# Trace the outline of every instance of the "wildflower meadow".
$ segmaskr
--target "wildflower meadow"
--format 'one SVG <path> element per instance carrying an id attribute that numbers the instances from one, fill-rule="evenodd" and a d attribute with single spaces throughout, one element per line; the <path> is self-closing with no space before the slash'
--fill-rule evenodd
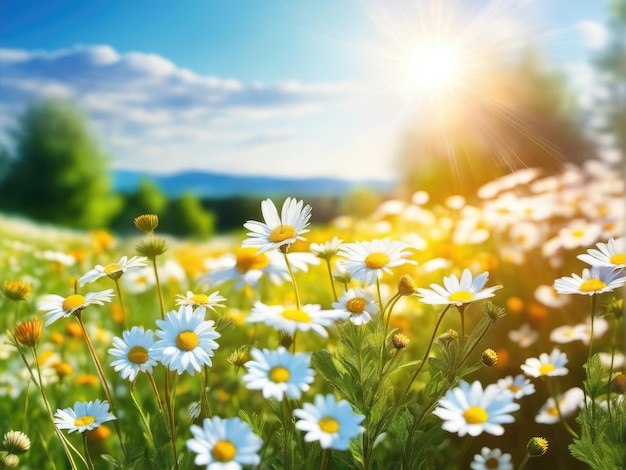
<path id="1" fill-rule="evenodd" d="M 622 298 L 625 281 L 624 178 L 617 164 L 593 158 L 583 165 L 568 165 L 559 175 L 528 167 L 487 183 L 471 196 L 451 196 L 442 203 L 431 202 L 428 193 L 418 191 L 406 199 L 385 200 L 370 216 L 359 218 L 347 214 L 322 225 L 311 221 L 316 209 L 299 197 L 259 200 L 258 216 L 233 233 L 194 242 L 159 234 L 159 214 L 135 214 L 135 236 L 69 230 L 4 216 L 0 223 L 0 318 L 3 334 L 0 338 L 0 464 L 1 468 L 100 469 L 474 469 L 589 468 L 607 470 L 626 468 L 626 387 Z"/>

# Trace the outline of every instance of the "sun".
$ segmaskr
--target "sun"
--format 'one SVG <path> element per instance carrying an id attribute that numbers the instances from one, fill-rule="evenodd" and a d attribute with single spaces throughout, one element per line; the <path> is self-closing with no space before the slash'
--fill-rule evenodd
<path id="1" fill-rule="evenodd" d="M 440 93 L 450 91 L 462 82 L 463 72 L 461 56 L 451 43 L 443 41 L 421 43 L 406 55 L 405 62 L 405 85 L 411 94 L 432 93 Z"/>

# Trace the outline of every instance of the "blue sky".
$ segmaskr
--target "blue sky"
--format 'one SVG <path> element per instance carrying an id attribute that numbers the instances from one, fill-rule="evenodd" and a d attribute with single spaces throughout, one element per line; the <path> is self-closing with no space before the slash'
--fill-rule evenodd
<path id="1" fill-rule="evenodd" d="M 403 136 L 425 116 L 425 101 L 405 86 L 405 66 L 413 46 L 435 34 L 449 39 L 463 34 L 471 52 L 490 44 L 501 55 L 512 55 L 530 40 L 543 49 L 549 62 L 577 75 L 584 67 L 590 53 L 602 40 L 602 23 L 606 17 L 605 2 L 582 0 L 443 0 L 313 0 L 167 0 L 47 1 L 3 0 L 0 5 L 0 137 L 30 100 L 51 96 L 74 99 L 85 111 L 115 168 L 146 169 L 163 173 L 194 169 L 232 173 L 394 179 L 394 162 Z"/>

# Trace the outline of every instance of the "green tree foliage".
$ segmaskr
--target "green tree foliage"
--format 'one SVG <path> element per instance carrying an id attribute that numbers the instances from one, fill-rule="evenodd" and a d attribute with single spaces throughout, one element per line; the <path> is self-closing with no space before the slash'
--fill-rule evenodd
<path id="1" fill-rule="evenodd" d="M 442 101 L 437 109 L 426 110 L 412 132 L 405 138 L 397 162 L 402 189 L 409 194 L 417 190 L 426 190 L 434 196 L 473 191 L 487 181 L 520 168 L 539 167 L 551 172 L 561 170 L 565 162 L 581 162 L 591 154 L 591 144 L 584 139 L 577 121 L 573 97 L 568 94 L 562 74 L 545 65 L 538 52 L 529 48 L 518 60 L 500 63 L 494 62 L 491 71 L 480 78 L 480 82 L 463 89 L 455 89 L 453 95 Z"/>
<path id="2" fill-rule="evenodd" d="M 173 235 L 184 237 L 207 238 L 215 233 L 215 219 L 214 214 L 204 209 L 202 205 L 196 196 L 192 194 L 185 194 L 180 197 L 171 201 L 163 217 L 160 217 L 160 229 Z"/>
<path id="3" fill-rule="evenodd" d="M 142 214 L 155 214 L 160 217 L 164 216 L 167 209 L 168 203 L 167 197 L 161 190 L 158 185 L 148 178 L 142 178 L 139 182 L 136 192 L 123 196 L 123 208 L 116 216 L 111 225 L 114 230 L 121 233 L 126 232 L 135 232 L 133 220 L 138 216 Z"/>
<path id="4" fill-rule="evenodd" d="M 11 148 L 2 151 L 9 158 L 3 158 L 5 168 L 0 173 L 4 175 L 0 188 L 0 203 L 5 209 L 21 213 L 39 220 L 75 227 L 92 228 L 105 226 L 119 205 L 118 201 L 111 193 L 106 158 L 98 146 L 94 137 L 88 129 L 85 117 L 73 104 L 65 101 L 49 100 L 31 105 L 19 118 L 11 134 L 13 140 Z"/>

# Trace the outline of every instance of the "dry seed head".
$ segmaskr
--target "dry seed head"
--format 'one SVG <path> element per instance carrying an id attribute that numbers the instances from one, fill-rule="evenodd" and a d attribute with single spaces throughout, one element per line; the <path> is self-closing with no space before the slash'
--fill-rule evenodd
<path id="1" fill-rule="evenodd" d="M 481 360 L 484 365 L 488 367 L 492 367 L 496 365 L 498 361 L 498 357 L 496 351 L 490 348 L 487 349 L 483 351 Z"/>
<path id="2" fill-rule="evenodd" d="M 548 449 L 548 440 L 544 438 L 540 437 L 534 437 L 529 440 L 527 447 L 528 452 L 531 457 L 536 457 L 544 455 Z"/>
<path id="3" fill-rule="evenodd" d="M 19 343 L 27 347 L 33 347 L 37 345 L 42 335 L 43 329 L 43 324 L 38 318 L 34 318 L 33 320 L 25 322 L 18 322 L 13 334 Z"/>
<path id="4" fill-rule="evenodd" d="M 483 314 L 487 316 L 494 323 L 498 321 L 501 318 L 506 315 L 505 309 L 496 305 L 489 301 L 487 301 L 482 304 L 482 308 Z"/>
<path id="5" fill-rule="evenodd" d="M 404 274 L 401 278 L 398 284 L 398 291 L 401 295 L 406 296 L 411 295 L 417 292 L 418 287 L 417 283 L 413 277 L 409 274 Z"/>
<path id="6" fill-rule="evenodd" d="M 159 221 L 157 215 L 151 214 L 144 214 L 146 215 L 141 215 L 134 219 L 134 224 L 136 228 L 148 234 L 152 233 L 157 228 Z"/>
<path id="7" fill-rule="evenodd" d="M 27 435 L 20 431 L 11 430 L 4 434 L 2 444 L 3 449 L 10 454 L 14 454 L 18 455 L 24 453 L 30 449 L 31 442 Z"/>
<path id="8" fill-rule="evenodd" d="M 30 283 L 22 281 L 14 281 L 16 280 L 9 281 L 5 280 L 4 285 L 2 290 L 5 296 L 10 299 L 15 301 L 19 301 L 24 300 L 30 295 L 32 291 L 32 287 Z"/>
<path id="9" fill-rule="evenodd" d="M 238 348 L 230 354 L 227 358 L 227 362 L 236 367 L 236 368 L 240 368 L 244 366 L 244 364 L 250 360 L 249 346 L 246 345 Z"/>

